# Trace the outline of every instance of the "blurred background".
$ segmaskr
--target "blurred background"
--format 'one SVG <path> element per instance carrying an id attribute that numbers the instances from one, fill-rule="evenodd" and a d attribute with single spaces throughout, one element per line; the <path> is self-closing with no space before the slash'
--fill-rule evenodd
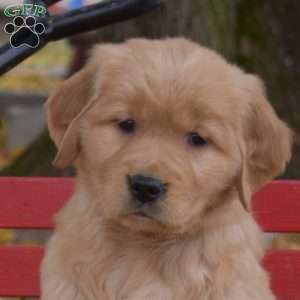
<path id="1" fill-rule="evenodd" d="M 300 131 L 300 90 L 298 84 L 300 77 L 300 1 L 294 0 L 166 0 L 161 8 L 136 19 L 100 29 L 94 32 L 49 44 L 39 52 L 0 78 L 0 175 L 15 176 L 64 176 L 72 174 L 72 170 L 61 171 L 53 168 L 51 164 L 55 150 L 47 135 L 43 105 L 48 93 L 54 89 L 60 81 L 77 71 L 85 62 L 88 53 L 94 43 L 109 42 L 119 42 L 131 37 L 140 37 L 159 38 L 169 36 L 184 36 L 216 50 L 224 55 L 232 62 L 251 72 L 259 74 L 267 85 L 270 100 L 278 113 L 294 130 L 296 138 L 293 160 L 284 177 L 289 178 L 300 178 L 300 145 L 298 135 Z M 79 5 L 85 5 L 99 0 L 66 0 L 52 7 L 51 13 L 60 13 Z M 9 37 L 3 30 L 4 23 L 11 21 L 0 12 L 0 43 L 8 42 Z M 2 9 L 9 3 L 21 0 L 0 0 Z"/>
<path id="2" fill-rule="evenodd" d="M 50 44 L 5 75 L 0 78 L 0 176 L 69 176 L 74 173 L 72 169 L 58 170 L 52 167 L 51 162 L 55 154 L 55 149 L 47 134 L 43 105 L 48 94 L 56 87 L 58 83 L 78 70 L 84 63 L 93 44 L 107 42 L 119 42 L 131 37 L 139 37 L 160 38 L 170 36 L 184 36 L 216 50 L 233 62 L 249 72 L 259 74 L 266 84 L 271 102 L 280 117 L 286 121 L 295 133 L 295 139 L 293 160 L 283 178 L 300 178 L 300 91 L 299 87 L 300 77 L 300 4 L 297 0 L 167 0 L 161 8 L 136 19 L 106 27 L 93 32 Z M 66 0 L 52 8 L 51 13 L 60 13 L 80 4 L 84 5 L 98 1 L 84 0 L 78 1 Z M 299 237 L 293 235 L 273 240 L 273 246 L 280 247 L 288 243 L 290 247 L 298 247 Z M 3 30 L 3 26 L 9 19 L 0 11 L 0 44 L 5 43 L 10 38 Z M 16 233 L 1 230 L 0 235 L 0 243 L 8 242 L 16 238 Z M 8 4 L 18 2 L 13 0 L 0 0 L 0 10 Z"/>

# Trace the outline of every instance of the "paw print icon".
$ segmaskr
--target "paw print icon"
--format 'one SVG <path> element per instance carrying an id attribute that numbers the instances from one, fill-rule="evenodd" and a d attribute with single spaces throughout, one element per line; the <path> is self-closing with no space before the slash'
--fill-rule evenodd
<path id="1" fill-rule="evenodd" d="M 8 34 L 10 34 L 10 42 L 12 47 L 17 48 L 23 45 L 25 45 L 32 48 L 36 48 L 39 44 L 40 40 L 39 36 L 45 32 L 45 28 L 44 24 L 40 22 L 36 22 L 36 19 L 32 16 L 28 16 L 25 18 L 21 16 L 16 16 L 11 23 L 7 23 L 4 28 L 4 31 Z M 30 37 L 26 42 L 22 41 L 21 37 L 26 35 Z"/>

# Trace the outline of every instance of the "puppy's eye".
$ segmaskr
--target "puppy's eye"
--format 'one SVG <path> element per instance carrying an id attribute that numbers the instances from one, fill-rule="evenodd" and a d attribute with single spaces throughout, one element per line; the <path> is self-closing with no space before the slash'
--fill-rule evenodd
<path id="1" fill-rule="evenodd" d="M 120 121 L 118 124 L 119 128 L 124 132 L 126 133 L 130 133 L 134 132 L 135 128 L 136 125 L 134 120 L 130 119 L 125 119 L 127 120 Z"/>
<path id="2" fill-rule="evenodd" d="M 207 141 L 196 132 L 190 132 L 188 135 L 188 143 L 193 146 L 198 147 L 199 147 L 203 146 L 207 144 Z"/>

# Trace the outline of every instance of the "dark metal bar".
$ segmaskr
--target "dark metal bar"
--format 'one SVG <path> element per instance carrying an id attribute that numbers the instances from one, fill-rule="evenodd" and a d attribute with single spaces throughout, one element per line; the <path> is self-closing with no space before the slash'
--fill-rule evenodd
<path id="1" fill-rule="evenodd" d="M 85 7 L 66 13 L 62 15 L 53 17 L 52 22 L 52 31 L 48 36 L 50 40 L 56 40 L 73 35 L 89 31 L 93 29 L 136 17 L 160 5 L 160 0 L 116 0 L 96 4 Z"/>
<path id="2" fill-rule="evenodd" d="M 47 44 L 48 42 L 68 37 L 77 34 L 93 30 L 103 26 L 133 18 L 143 14 L 150 10 L 160 6 L 160 0 L 111 0 L 84 7 L 79 9 L 73 10 L 64 14 L 56 16 L 51 16 L 47 15 L 42 18 L 38 18 L 37 21 L 41 22 L 45 25 L 46 31 L 39 36 L 40 42 L 36 48 L 31 48 L 25 45 L 23 45 L 17 48 L 14 48 L 9 44 L 0 47 L 0 75 L 5 73 L 36 52 Z M 46 5 L 52 5 L 60 0 L 25 0 L 31 3 L 43 3 Z M 33 36 L 29 34 L 27 35 L 19 35 L 19 45 L 30 42 Z"/>
<path id="3" fill-rule="evenodd" d="M 49 8 L 52 4 L 53 5 L 58 2 L 62 0 L 44 0 L 44 2 Z"/>

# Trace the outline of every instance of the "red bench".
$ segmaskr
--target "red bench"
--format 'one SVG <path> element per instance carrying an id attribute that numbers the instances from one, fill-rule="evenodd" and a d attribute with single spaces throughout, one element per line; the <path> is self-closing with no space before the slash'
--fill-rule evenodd
<path id="1" fill-rule="evenodd" d="M 0 178 L 0 228 L 37 229 L 49 229 L 53 228 L 52 215 L 61 208 L 73 191 L 73 179 L 39 178 Z M 283 233 L 290 232 L 300 232 L 300 181 L 275 181 L 262 189 L 254 198 L 253 205 L 258 221 L 266 232 L 279 232 Z M 39 296 L 39 267 L 43 254 L 43 248 L 38 246 L 12 246 L 0 246 L 0 296 Z M 300 300 L 300 251 L 290 250 L 270 250 L 266 256 L 263 263 L 272 275 L 272 287 L 279 300 Z"/>

